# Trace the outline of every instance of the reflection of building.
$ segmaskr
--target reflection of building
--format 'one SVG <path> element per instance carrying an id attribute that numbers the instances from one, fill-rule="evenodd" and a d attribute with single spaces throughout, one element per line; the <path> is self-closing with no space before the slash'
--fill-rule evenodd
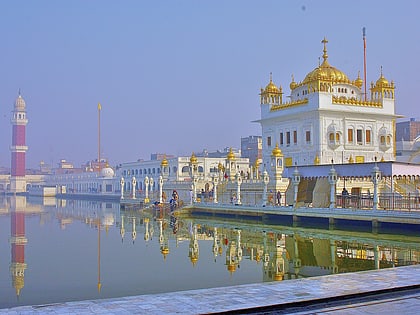
<path id="1" fill-rule="evenodd" d="M 12 277 L 12 283 L 16 291 L 17 298 L 19 296 L 21 291 L 24 286 L 24 275 L 27 265 L 25 262 L 25 246 L 27 242 L 27 239 L 25 235 L 25 219 L 26 197 L 22 196 L 11 197 L 10 211 L 11 217 L 11 261 L 10 270 Z"/>
<path id="2" fill-rule="evenodd" d="M 11 152 L 11 168 L 10 191 L 14 193 L 26 192 L 25 167 L 26 167 L 25 156 L 28 149 L 26 145 L 26 126 L 28 122 L 26 114 L 26 104 L 19 92 L 18 97 L 15 102 L 11 120 L 12 126 L 12 144 L 10 148 Z"/>
<path id="3" fill-rule="evenodd" d="M 389 82 L 381 72 L 377 81 L 371 84 L 369 99 L 362 89 L 363 82 L 359 75 L 355 80 L 350 80 L 346 74 L 329 64 L 327 50 L 327 40 L 323 39 L 323 61 L 300 82 L 295 82 L 293 76 L 290 85 L 290 100 L 286 102 L 283 98 L 283 89 L 275 85 L 270 76 L 270 83 L 260 92 L 261 114 L 260 123 L 262 127 L 263 145 L 263 159 L 266 164 L 270 159 L 271 151 L 278 144 L 283 153 L 286 166 L 321 164 L 330 164 L 332 159 L 337 163 L 348 163 L 355 162 L 360 163 L 373 161 L 375 156 L 380 160 L 391 161 L 395 160 L 395 119 L 399 117 L 395 114 L 394 97 L 395 86 L 393 81 Z"/>

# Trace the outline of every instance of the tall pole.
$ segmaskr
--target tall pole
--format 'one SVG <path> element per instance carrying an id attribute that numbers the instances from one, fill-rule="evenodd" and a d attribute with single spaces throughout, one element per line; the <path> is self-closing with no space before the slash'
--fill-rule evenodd
<path id="1" fill-rule="evenodd" d="M 102 104 L 98 103 L 98 170 L 100 173 L 101 169 L 100 152 L 101 146 L 100 139 L 101 141 L 100 132 L 101 128 L 100 127 L 100 119 L 101 105 Z"/>
<path id="2" fill-rule="evenodd" d="M 367 98 L 367 90 L 366 85 L 367 87 L 366 78 L 366 29 L 367 28 L 363 27 L 363 34 L 364 52 L 364 99 L 366 102 Z"/>

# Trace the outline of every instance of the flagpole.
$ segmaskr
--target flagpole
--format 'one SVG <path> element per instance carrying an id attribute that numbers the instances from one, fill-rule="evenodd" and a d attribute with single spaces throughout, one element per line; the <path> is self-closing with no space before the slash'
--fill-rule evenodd
<path id="1" fill-rule="evenodd" d="M 101 144 L 100 127 L 100 119 L 101 105 L 102 104 L 98 103 L 98 170 L 100 173 L 101 169 L 101 163 L 100 156 Z"/>

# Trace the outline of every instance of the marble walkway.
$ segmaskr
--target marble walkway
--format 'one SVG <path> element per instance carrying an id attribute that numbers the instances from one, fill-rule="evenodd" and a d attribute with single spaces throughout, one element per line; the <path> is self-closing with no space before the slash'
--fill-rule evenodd
<path id="1" fill-rule="evenodd" d="M 200 314 L 221 313 L 292 314 L 416 314 L 420 312 L 420 265 L 345 274 L 340 274 L 278 282 L 244 285 L 229 287 L 205 289 L 110 299 L 67 302 L 48 305 L 28 306 L 17 307 L 8 309 L 0 309 L 0 314 L 116 314 Z M 375 298 L 371 293 L 395 292 L 409 288 L 413 289 L 405 294 L 396 295 L 382 299 Z M 337 305 L 331 302 L 345 300 Z M 364 300 L 360 302 L 362 296 Z"/>

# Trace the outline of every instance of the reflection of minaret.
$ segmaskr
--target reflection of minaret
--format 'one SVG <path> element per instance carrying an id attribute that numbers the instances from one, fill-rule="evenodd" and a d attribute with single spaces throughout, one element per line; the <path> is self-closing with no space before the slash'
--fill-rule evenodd
<path id="1" fill-rule="evenodd" d="M 27 242 L 27 238 L 25 236 L 25 217 L 26 197 L 22 196 L 16 196 L 11 198 L 11 204 L 10 208 L 11 218 L 11 236 L 10 240 L 11 244 L 11 261 L 10 270 L 12 277 L 12 283 L 15 288 L 17 297 L 19 297 L 21 289 L 24 287 L 24 273 L 27 266 L 25 262 L 25 246 Z"/>
<path id="2" fill-rule="evenodd" d="M 190 229 L 190 233 L 189 252 L 189 256 L 191 263 L 192 263 L 194 267 L 198 261 L 199 257 L 199 247 L 197 233 L 198 233 L 197 229 L 197 225 L 194 225 L 192 228 L 192 232 Z"/>
<path id="3" fill-rule="evenodd" d="M 25 167 L 25 155 L 28 148 L 26 145 L 26 126 L 28 122 L 26 115 L 26 104 L 19 91 L 18 97 L 15 102 L 11 120 L 12 126 L 12 144 L 10 148 L 11 152 L 11 168 L 10 191 L 14 193 L 26 192 Z"/>

